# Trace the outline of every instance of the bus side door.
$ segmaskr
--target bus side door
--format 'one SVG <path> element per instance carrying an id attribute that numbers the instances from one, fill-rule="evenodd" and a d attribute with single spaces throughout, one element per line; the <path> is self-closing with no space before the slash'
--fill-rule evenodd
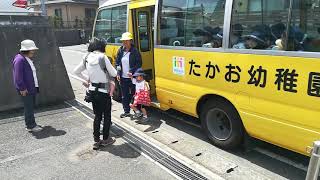
<path id="1" fill-rule="evenodd" d="M 151 91 L 151 95 L 155 95 L 155 91 L 154 62 L 154 56 L 153 29 L 154 25 L 153 21 L 154 17 L 154 6 L 148 6 L 150 7 L 146 7 L 135 9 L 133 11 L 133 28 L 135 45 L 139 50 L 141 54 L 143 63 L 142 67 L 147 75 L 146 78 L 148 81 L 150 85 Z"/>

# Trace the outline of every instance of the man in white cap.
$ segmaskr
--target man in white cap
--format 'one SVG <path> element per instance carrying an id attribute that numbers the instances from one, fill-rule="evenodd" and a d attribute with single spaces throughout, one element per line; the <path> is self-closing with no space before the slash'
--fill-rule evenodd
<path id="1" fill-rule="evenodd" d="M 34 109 L 36 97 L 36 95 L 39 91 L 39 86 L 35 67 L 31 58 L 33 58 L 36 50 L 38 50 L 33 40 L 25 40 L 21 42 L 21 46 L 20 53 L 16 55 L 13 61 L 13 76 L 15 87 L 22 99 L 24 106 L 24 111 L 26 130 L 30 132 L 38 132 L 42 130 L 42 127 L 37 125 L 35 121 L 34 113 Z"/>

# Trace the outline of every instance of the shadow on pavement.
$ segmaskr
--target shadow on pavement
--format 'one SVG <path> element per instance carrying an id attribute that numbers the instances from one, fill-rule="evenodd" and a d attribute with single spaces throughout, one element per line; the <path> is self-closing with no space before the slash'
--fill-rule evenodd
<path id="1" fill-rule="evenodd" d="M 247 136 L 245 142 L 242 147 L 234 150 L 226 150 L 230 153 L 247 160 L 259 166 L 277 174 L 285 178 L 292 179 L 302 179 L 306 176 L 306 172 L 300 169 L 290 165 L 275 158 L 274 158 L 255 150 L 257 149 L 261 149 L 277 156 L 283 157 L 297 164 L 304 166 L 308 166 L 309 158 L 300 154 L 291 151 L 268 143 L 251 137 Z M 152 117 L 161 120 L 166 124 L 190 135 L 197 138 L 198 140 L 210 143 L 209 139 L 207 137 L 201 128 L 195 127 L 200 125 L 199 120 L 195 118 L 179 112 L 172 110 L 167 111 L 167 114 L 163 113 L 159 110 L 152 108 L 148 111 Z M 179 120 L 170 116 L 182 117 L 184 120 Z M 195 126 L 191 125 L 190 122 L 194 122 Z M 183 121 L 189 122 L 187 123 Z"/>
<path id="2" fill-rule="evenodd" d="M 150 117 L 150 120 L 146 122 L 141 122 L 140 120 L 134 121 L 138 124 L 144 125 L 148 125 L 149 127 L 143 131 L 145 132 L 149 132 L 154 131 L 160 127 L 163 122 L 162 122 L 160 118 L 156 117 Z"/>
<path id="3" fill-rule="evenodd" d="M 42 131 L 38 132 L 31 132 L 32 135 L 37 139 L 43 139 L 48 138 L 54 136 L 62 136 L 66 134 L 66 131 L 62 130 L 58 130 L 50 126 L 45 126 Z"/>
<path id="4" fill-rule="evenodd" d="M 62 111 L 68 111 L 64 109 L 72 107 L 64 103 L 51 103 L 53 104 L 43 105 L 36 106 L 35 110 L 35 114 L 38 113 L 46 113 L 49 111 L 51 111 L 51 113 L 45 115 L 52 115 L 60 113 L 59 110 Z M 0 112 L 0 120 L 4 119 L 20 117 L 23 118 L 24 114 L 23 115 L 24 111 L 25 110 L 23 108 L 15 109 L 8 111 L 4 111 Z M 70 111 L 74 111 L 72 110 L 68 110 Z M 57 111 L 59 112 L 54 112 Z"/>
<path id="5" fill-rule="evenodd" d="M 128 159 L 132 158 L 136 158 L 140 156 L 141 156 L 141 149 L 134 144 L 125 142 L 125 143 L 118 145 L 112 145 L 100 148 L 99 152 L 100 151 L 108 152 L 116 156 L 123 158 L 128 158 Z M 132 148 L 133 145 L 136 149 L 137 148 L 136 150 Z"/>

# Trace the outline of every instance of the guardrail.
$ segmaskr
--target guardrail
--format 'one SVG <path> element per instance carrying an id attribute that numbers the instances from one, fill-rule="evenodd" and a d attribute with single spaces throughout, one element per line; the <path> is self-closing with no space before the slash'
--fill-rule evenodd
<path id="1" fill-rule="evenodd" d="M 306 179 L 307 180 L 317 180 L 319 175 L 320 163 L 320 141 L 315 141 L 313 145 L 313 148 L 311 156 L 309 163 Z"/>

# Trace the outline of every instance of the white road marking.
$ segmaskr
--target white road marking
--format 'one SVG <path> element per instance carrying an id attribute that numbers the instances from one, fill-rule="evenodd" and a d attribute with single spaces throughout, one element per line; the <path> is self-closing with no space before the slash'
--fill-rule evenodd
<path id="1" fill-rule="evenodd" d="M 258 147 L 259 148 L 254 148 L 254 150 L 260 153 L 272 158 L 289 165 L 301 170 L 307 172 L 308 169 L 309 168 L 301 164 L 299 164 L 285 157 L 274 153 L 264 149 L 262 149 Z"/>
<path id="2" fill-rule="evenodd" d="M 0 161 L 0 165 L 1 164 L 13 161 L 19 159 L 25 158 L 30 156 L 44 152 L 52 148 L 48 148 L 48 147 L 46 148 L 41 148 L 34 151 L 23 153 L 25 154 L 16 155 L 9 157 Z"/>

